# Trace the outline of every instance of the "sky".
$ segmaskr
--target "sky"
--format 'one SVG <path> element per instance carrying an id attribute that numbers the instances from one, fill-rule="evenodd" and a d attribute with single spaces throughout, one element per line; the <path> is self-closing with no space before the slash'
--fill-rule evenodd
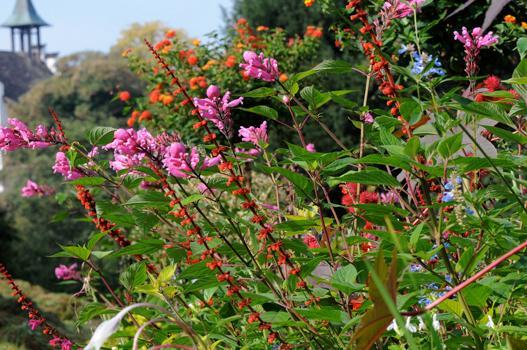
<path id="1" fill-rule="evenodd" d="M 47 46 L 47 52 L 58 52 L 63 55 L 85 50 L 92 50 L 107 51 L 118 38 L 121 30 L 136 22 L 144 22 L 158 20 L 163 22 L 170 27 L 185 29 L 191 38 L 203 38 L 204 34 L 220 28 L 224 22 L 220 6 L 230 9 L 233 0 L 33 0 L 33 4 L 41 17 L 52 25 L 42 29 L 42 40 Z M 0 0 L 2 4 L 0 8 L 0 23 L 6 20 L 12 12 L 16 0 Z M 0 50 L 10 50 L 10 31 L 5 28 L 0 28 Z"/>

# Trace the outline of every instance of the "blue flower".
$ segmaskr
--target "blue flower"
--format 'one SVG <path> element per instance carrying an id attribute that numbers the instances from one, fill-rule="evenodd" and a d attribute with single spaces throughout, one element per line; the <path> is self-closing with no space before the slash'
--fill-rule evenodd
<path id="1" fill-rule="evenodd" d="M 445 203 L 450 202 L 454 200 L 454 194 L 451 192 L 444 192 L 442 198 L 442 202 Z"/>
<path id="2" fill-rule="evenodd" d="M 425 77 L 434 74 L 441 75 L 445 75 L 445 71 L 441 68 L 441 63 L 438 58 L 428 54 L 424 53 L 421 55 L 417 52 L 412 53 L 413 61 L 413 65 L 410 71 L 414 74 L 421 74 Z M 425 71 L 426 66 L 431 62 L 433 62 L 433 66 Z"/>

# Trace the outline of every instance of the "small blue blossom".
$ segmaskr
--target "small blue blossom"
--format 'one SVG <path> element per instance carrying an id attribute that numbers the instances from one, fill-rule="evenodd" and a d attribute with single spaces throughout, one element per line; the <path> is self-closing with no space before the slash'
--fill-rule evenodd
<path id="1" fill-rule="evenodd" d="M 442 197 L 442 201 L 443 203 L 447 203 L 450 202 L 454 200 L 454 194 L 451 192 L 444 192 Z"/>
<path id="2" fill-rule="evenodd" d="M 444 75 L 445 71 L 441 68 L 441 63 L 438 58 L 428 54 L 424 53 L 421 55 L 417 52 L 412 53 L 413 61 L 413 65 L 410 71 L 414 74 L 421 74 L 425 77 L 431 75 L 431 74 Z M 426 67 L 430 62 L 433 62 L 433 66 L 426 71 L 424 71 Z"/>

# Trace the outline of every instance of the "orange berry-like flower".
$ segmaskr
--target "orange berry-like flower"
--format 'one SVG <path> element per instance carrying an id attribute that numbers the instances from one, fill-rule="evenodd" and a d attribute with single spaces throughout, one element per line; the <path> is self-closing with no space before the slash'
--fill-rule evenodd
<path id="1" fill-rule="evenodd" d="M 259 32 L 264 31 L 270 30 L 269 29 L 269 27 L 261 25 L 259 26 L 258 26 L 256 30 Z"/>
<path id="2" fill-rule="evenodd" d="M 507 23 L 511 23 L 512 24 L 516 23 L 516 17 L 511 15 L 507 15 L 504 17 L 504 21 Z"/>
<path id="3" fill-rule="evenodd" d="M 304 0 L 304 3 L 306 7 L 310 7 L 314 5 L 313 4 L 315 3 L 315 0 Z"/>
<path id="4" fill-rule="evenodd" d="M 187 58 L 187 62 L 188 64 L 193 66 L 197 64 L 198 62 L 198 58 L 196 56 L 192 55 Z"/>
<path id="5" fill-rule="evenodd" d="M 521 26 L 523 29 L 527 29 L 527 22 L 521 22 Z"/>
<path id="6" fill-rule="evenodd" d="M 127 91 L 123 91 L 119 93 L 119 99 L 124 102 L 125 102 L 131 99 L 131 93 Z"/>
<path id="7" fill-rule="evenodd" d="M 139 122 L 148 121 L 152 119 L 152 113 L 150 111 L 146 110 L 142 112 L 139 118 Z"/>
<path id="8" fill-rule="evenodd" d="M 288 74 L 282 73 L 279 77 L 279 81 L 283 83 L 287 81 L 289 79 L 287 75 Z"/>
<path id="9" fill-rule="evenodd" d="M 175 37 L 176 33 L 175 30 L 170 30 L 166 32 L 165 37 L 169 39 Z"/>
<path id="10" fill-rule="evenodd" d="M 228 56 L 225 62 L 225 66 L 229 68 L 232 68 L 236 66 L 237 65 L 237 61 L 235 56 L 231 55 L 229 56 Z"/>
<path id="11" fill-rule="evenodd" d="M 132 127 L 140 116 L 140 112 L 138 111 L 133 111 L 130 117 L 127 121 L 127 125 L 130 127 Z"/>
<path id="12" fill-rule="evenodd" d="M 199 39 L 194 39 L 192 42 L 193 45 L 196 46 L 200 46 L 201 42 Z"/>

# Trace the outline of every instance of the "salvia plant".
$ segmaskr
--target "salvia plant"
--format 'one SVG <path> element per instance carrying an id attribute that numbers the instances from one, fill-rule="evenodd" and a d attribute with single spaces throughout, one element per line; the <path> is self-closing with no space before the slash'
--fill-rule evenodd
<path id="1" fill-rule="evenodd" d="M 153 56 L 148 62 L 127 52 L 132 67 L 145 79 L 145 97 L 122 91 L 118 97 L 128 103 L 128 128 L 95 127 L 88 135 L 89 145 L 68 138 L 57 114 L 50 110 L 55 126 L 31 128 L 16 118 L 0 129 L 0 148 L 8 153 L 22 148 L 58 150 L 52 171 L 62 177 L 94 226 L 94 233 L 86 242 L 64 247 L 54 256 L 72 259 L 71 264 L 57 266 L 57 278 L 80 283 L 78 295 L 88 300 L 77 321 L 92 330 L 90 340 L 71 339 L 53 328 L 21 290 L 3 264 L 0 270 L 22 309 L 28 312 L 29 327 L 49 337 L 49 346 L 59 349 L 385 349 L 527 349 L 525 295 L 526 267 L 523 250 L 527 247 L 526 160 L 527 39 L 520 36 L 526 29 L 507 16 L 505 25 L 517 27 L 507 39 L 480 28 L 457 28 L 446 45 L 458 47 L 465 76 L 452 76 L 439 52 L 426 52 L 429 35 L 418 18 L 427 5 L 421 0 L 374 2 L 351 0 L 344 4 L 320 0 L 323 10 L 339 12 L 343 20 L 332 27 L 339 48 L 359 51 L 364 59 L 356 67 L 345 61 L 326 61 L 295 74 L 296 58 L 314 53 L 323 29 L 308 26 L 305 38 L 286 38 L 282 31 L 261 27 L 254 31 L 245 20 L 238 20 L 235 34 L 225 46 L 180 42 L 171 31 L 161 43 L 145 42 Z M 516 38 L 518 65 L 506 80 L 479 71 L 481 52 Z M 319 76 L 352 72 L 362 77 L 359 103 L 349 95 L 355 90 L 321 91 L 314 84 Z M 329 127 L 323 112 L 330 105 L 341 110 L 360 135 L 359 143 L 352 148 Z M 317 151 L 317 142 L 304 132 L 306 125 L 316 125 L 335 146 L 330 152 Z M 55 190 L 29 180 L 21 193 L 27 197 L 49 195 Z M 104 263 L 117 260 L 122 270 L 118 280 L 108 278 Z M 269 136 L 271 130 L 293 136 L 273 145 Z M 406 41 L 394 40 L 402 27 L 408 27 Z"/>

